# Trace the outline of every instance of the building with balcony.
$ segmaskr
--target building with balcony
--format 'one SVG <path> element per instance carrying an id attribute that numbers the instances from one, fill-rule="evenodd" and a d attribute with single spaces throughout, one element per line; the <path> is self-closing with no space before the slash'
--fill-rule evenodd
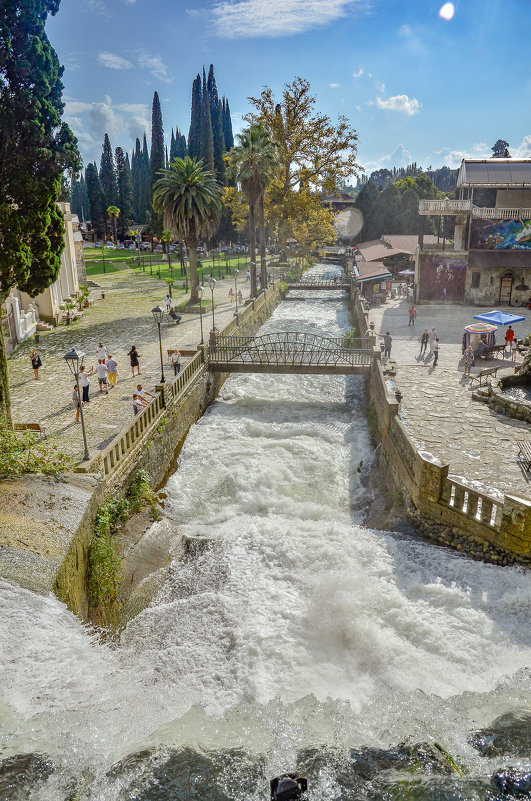
<path id="1" fill-rule="evenodd" d="M 420 200 L 419 215 L 450 215 L 454 218 L 455 228 L 453 246 L 440 247 L 426 244 L 421 234 L 415 264 L 416 297 L 419 302 L 441 302 L 445 300 L 488 306 L 520 306 L 527 302 L 531 294 L 531 159 L 464 159 L 457 174 L 457 199 Z"/>

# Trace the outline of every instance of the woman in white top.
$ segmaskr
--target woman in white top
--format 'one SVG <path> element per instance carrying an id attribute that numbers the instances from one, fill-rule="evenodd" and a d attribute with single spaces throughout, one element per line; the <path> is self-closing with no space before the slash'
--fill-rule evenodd
<path id="1" fill-rule="evenodd" d="M 100 364 L 105 362 L 107 358 L 107 350 L 105 346 L 104 346 L 102 342 L 99 342 L 98 348 L 96 350 L 96 356 Z"/>

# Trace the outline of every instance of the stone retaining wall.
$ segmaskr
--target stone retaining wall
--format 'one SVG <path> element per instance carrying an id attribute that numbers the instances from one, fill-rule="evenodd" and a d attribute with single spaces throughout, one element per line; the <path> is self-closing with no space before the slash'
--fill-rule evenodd
<path id="1" fill-rule="evenodd" d="M 399 404 L 388 386 L 382 366 L 380 348 L 374 346 L 368 389 L 375 413 L 381 443 L 380 454 L 380 472 L 389 489 L 400 494 L 405 503 L 410 519 L 421 526 L 425 535 L 434 540 L 481 557 L 505 564 L 516 562 L 531 564 L 531 502 L 513 496 L 480 492 L 467 484 L 465 479 L 452 478 L 449 474 L 449 465 L 441 463 L 434 455 L 418 450 L 399 416 Z M 359 330 L 368 330 L 368 315 L 364 310 L 358 295 L 352 298 L 352 308 Z"/>
<path id="2" fill-rule="evenodd" d="M 500 414 L 529 423 L 531 423 L 531 402 L 524 400 L 518 400 L 506 394 L 500 387 L 489 384 L 483 388 L 479 388 L 471 395 L 474 399 L 488 404 L 496 413 Z"/>

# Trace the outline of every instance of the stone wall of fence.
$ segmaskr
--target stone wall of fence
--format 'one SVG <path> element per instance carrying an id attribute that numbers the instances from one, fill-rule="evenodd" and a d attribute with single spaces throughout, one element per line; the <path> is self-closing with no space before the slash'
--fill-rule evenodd
<path id="1" fill-rule="evenodd" d="M 368 387 L 376 418 L 381 444 L 379 455 L 379 464 L 382 477 L 389 488 L 403 497 L 411 519 L 421 525 L 425 534 L 432 539 L 466 552 L 505 564 L 517 561 L 531 565 L 531 500 L 496 493 L 480 492 L 468 485 L 465 478 L 449 477 L 450 465 L 441 463 L 436 456 L 418 449 L 399 416 L 399 405 L 383 372 L 380 347 L 374 346 Z M 360 332 L 368 329 L 368 316 L 356 292 L 352 299 L 352 310 Z"/>

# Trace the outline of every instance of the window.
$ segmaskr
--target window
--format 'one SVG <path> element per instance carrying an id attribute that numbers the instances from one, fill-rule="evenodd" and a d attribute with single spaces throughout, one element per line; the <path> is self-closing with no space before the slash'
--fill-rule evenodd
<path id="1" fill-rule="evenodd" d="M 480 272 L 472 272 L 471 277 L 471 287 L 474 288 L 479 288 L 480 284 Z"/>

